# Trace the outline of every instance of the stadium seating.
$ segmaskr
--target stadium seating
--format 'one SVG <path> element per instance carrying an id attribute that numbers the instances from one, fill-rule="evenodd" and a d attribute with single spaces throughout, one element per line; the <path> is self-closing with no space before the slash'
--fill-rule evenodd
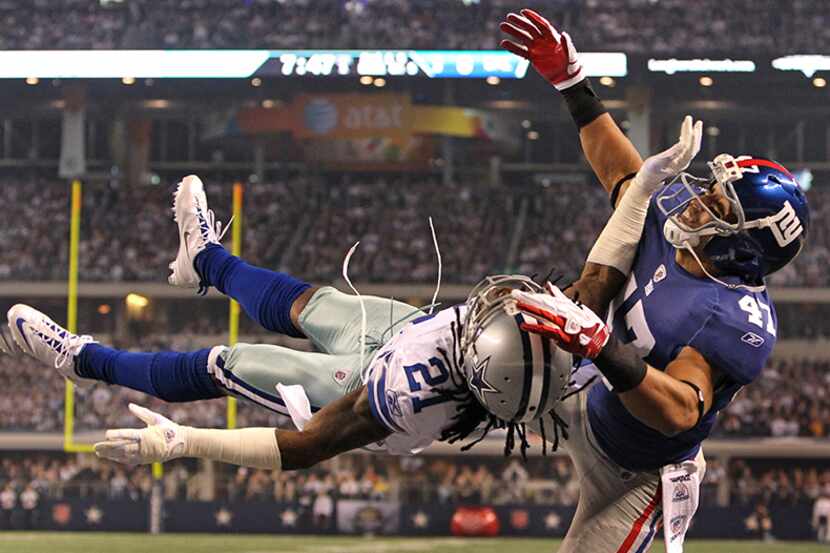
<path id="1" fill-rule="evenodd" d="M 344 254 L 356 240 L 362 243 L 350 266 L 350 273 L 357 281 L 430 283 L 435 279 L 436 259 L 427 219 L 433 217 L 443 258 L 444 282 L 468 284 L 477 282 L 483 275 L 507 270 L 543 275 L 553 268 L 569 277 L 575 276 L 610 212 L 606 196 L 598 186 L 490 187 L 467 180 L 447 187 L 430 178 L 369 178 L 343 177 L 342 181 L 296 176 L 246 187 L 244 257 L 252 263 L 271 268 L 281 267 L 309 281 L 330 282 L 339 277 Z M 136 189 L 89 186 L 84 197 L 79 279 L 83 281 L 165 281 L 177 236 L 169 209 L 172 181 L 166 186 Z M 68 228 L 68 188 L 64 182 L 34 175 L 13 180 L 0 179 L 8 202 L 21 207 L 8 213 L 0 235 L 0 280 L 64 280 L 67 274 L 68 232 L 55 230 Z M 772 285 L 823 286 L 830 284 L 830 274 L 824 269 L 830 262 L 829 191 L 814 187 L 809 193 L 813 213 L 808 244 L 795 263 L 769 279 Z M 229 220 L 230 183 L 206 177 L 208 195 L 219 220 Z M 516 225 L 519 204 L 526 199 L 528 208 L 525 225 Z"/>
<path id="2" fill-rule="evenodd" d="M 412 2 L 397 0 L 355 0 L 351 1 L 263 0 L 240 2 L 233 0 L 132 0 L 128 2 L 86 2 L 79 0 L 21 2 L 0 1 L 0 49 L 161 48 L 360 48 L 489 49 L 497 47 L 499 37 L 498 22 L 508 11 L 517 9 L 515 3 L 502 0 L 463 1 L 459 0 L 432 0 Z M 694 54 L 751 51 L 758 54 L 824 52 L 830 47 L 830 5 L 809 0 L 748 0 L 687 2 L 683 0 L 558 0 L 544 3 L 537 0 L 523 3 L 537 8 L 572 34 L 582 50 L 601 49 L 653 54 L 688 53 Z M 80 27 L 89 31 L 81 33 L 66 32 Z"/>

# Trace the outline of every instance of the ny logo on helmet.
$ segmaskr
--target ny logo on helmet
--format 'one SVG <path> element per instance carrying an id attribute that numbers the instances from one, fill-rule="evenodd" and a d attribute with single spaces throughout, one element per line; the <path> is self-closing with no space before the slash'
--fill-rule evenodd
<path id="1" fill-rule="evenodd" d="M 803 233 L 803 226 L 790 202 L 786 201 L 783 208 L 777 213 L 768 219 L 768 223 L 777 243 L 781 247 L 785 247 Z"/>

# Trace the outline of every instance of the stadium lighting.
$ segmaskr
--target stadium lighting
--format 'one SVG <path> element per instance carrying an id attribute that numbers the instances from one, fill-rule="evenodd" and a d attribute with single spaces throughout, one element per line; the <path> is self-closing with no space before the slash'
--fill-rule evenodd
<path id="1" fill-rule="evenodd" d="M 27 77 L 25 80 L 26 84 L 31 85 L 33 86 L 38 84 L 40 80 L 36 77 Z"/>
<path id="2" fill-rule="evenodd" d="M 122 84 L 127 85 L 131 85 L 135 84 L 135 78 L 133 77 L 128 77 L 126 76 L 121 79 Z"/>
<path id="3" fill-rule="evenodd" d="M 608 87 L 614 87 L 616 83 L 614 79 L 608 76 L 604 76 L 599 79 L 600 84 L 601 84 Z"/>
<path id="4" fill-rule="evenodd" d="M 699 78 L 699 83 L 701 86 L 708 87 L 712 86 L 714 81 L 711 77 L 707 76 L 703 76 Z"/>
<path id="5" fill-rule="evenodd" d="M 827 80 L 821 77 L 817 77 L 813 79 L 812 83 L 815 87 L 820 88 L 824 88 L 827 84 Z"/>
<path id="6" fill-rule="evenodd" d="M 360 83 L 367 86 L 372 84 L 374 79 L 371 76 L 365 75 L 360 78 Z"/>
<path id="7" fill-rule="evenodd" d="M 126 296 L 125 300 L 128 307 L 133 309 L 140 310 L 148 306 L 150 302 L 148 298 L 139 294 L 131 293 Z"/>
<path id="8" fill-rule="evenodd" d="M 379 88 L 385 86 L 386 82 L 387 81 L 383 78 L 375 78 L 373 82 L 374 86 L 378 87 Z"/>
<path id="9" fill-rule="evenodd" d="M 262 82 L 262 81 L 260 78 L 256 77 L 253 78 L 252 78 L 250 82 L 251 86 L 256 87 L 257 87 L 261 86 Z"/>
<path id="10" fill-rule="evenodd" d="M 487 84 L 490 85 L 494 86 L 500 84 L 501 79 L 499 77 L 495 76 L 488 76 L 486 79 Z"/>
<path id="11" fill-rule="evenodd" d="M 719 128 L 715 126 L 710 126 L 706 128 L 706 134 L 709 136 L 714 137 L 719 136 L 720 132 Z"/>

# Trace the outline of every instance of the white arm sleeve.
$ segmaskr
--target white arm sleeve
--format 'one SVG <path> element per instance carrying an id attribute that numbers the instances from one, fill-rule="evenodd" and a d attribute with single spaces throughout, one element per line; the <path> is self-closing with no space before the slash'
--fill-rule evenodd
<path id="1" fill-rule="evenodd" d="M 631 268 L 645 223 L 651 194 L 639 179 L 639 173 L 632 180 L 627 191 L 623 196 L 594 245 L 588 256 L 587 262 L 614 267 L 627 276 Z"/>
<path id="2" fill-rule="evenodd" d="M 282 467 L 280 451 L 274 428 L 252 428 L 225 430 L 182 427 L 185 432 L 185 457 L 194 457 L 218 461 L 236 465 L 279 471 Z"/>

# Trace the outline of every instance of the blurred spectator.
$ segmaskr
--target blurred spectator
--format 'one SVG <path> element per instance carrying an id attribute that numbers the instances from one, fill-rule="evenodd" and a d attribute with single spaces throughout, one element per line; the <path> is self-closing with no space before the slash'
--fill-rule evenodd
<path id="1" fill-rule="evenodd" d="M 6 530 L 12 528 L 12 518 L 17 502 L 17 494 L 12 483 L 7 483 L 0 493 L 0 529 L 4 529 Z"/>

